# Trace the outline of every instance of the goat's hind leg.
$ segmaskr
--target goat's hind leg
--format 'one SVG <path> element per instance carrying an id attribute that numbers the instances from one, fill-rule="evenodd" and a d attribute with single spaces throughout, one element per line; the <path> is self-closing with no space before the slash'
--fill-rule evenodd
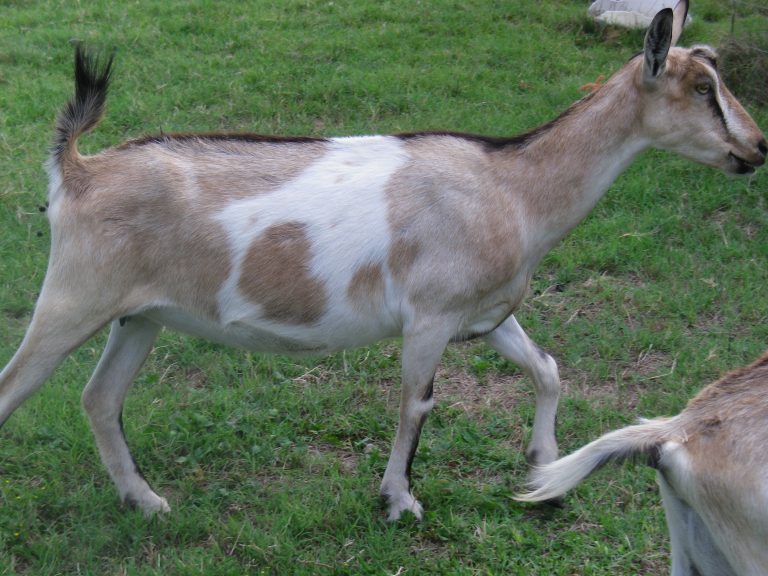
<path id="1" fill-rule="evenodd" d="M 15 409 L 42 386 L 66 357 L 109 321 L 108 316 L 95 313 L 88 303 L 81 298 L 68 298 L 66 293 L 44 288 L 38 301 L 31 321 L 20 347 L 7 365 L 0 374 L 0 426 L 8 419 Z"/>
<path id="2" fill-rule="evenodd" d="M 160 326 L 140 316 L 112 322 L 108 342 L 95 371 L 83 393 L 82 404 L 89 418 L 101 458 L 116 486 L 123 502 L 139 508 L 147 515 L 170 511 L 166 500 L 155 493 L 142 475 L 131 454 L 125 439 L 122 423 L 122 412 L 125 396 L 137 373 L 151 350 Z"/>
<path id="3" fill-rule="evenodd" d="M 545 464 L 556 460 L 558 453 L 555 431 L 555 425 L 560 389 L 559 375 L 556 363 L 553 358 L 542 350 L 527 336 L 514 317 L 510 317 L 486 337 L 488 344 L 506 358 L 520 366 L 529 377 L 533 380 L 536 394 L 536 405 L 532 438 L 526 451 L 528 462 L 534 465 Z"/>

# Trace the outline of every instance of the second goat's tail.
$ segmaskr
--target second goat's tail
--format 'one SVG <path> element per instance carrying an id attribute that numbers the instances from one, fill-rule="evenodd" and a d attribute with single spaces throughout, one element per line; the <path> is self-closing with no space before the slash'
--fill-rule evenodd
<path id="1" fill-rule="evenodd" d="M 571 489 L 592 473 L 607 463 L 613 461 L 619 462 L 631 458 L 641 457 L 654 466 L 658 460 L 661 445 L 669 438 L 670 428 L 674 425 L 670 419 L 654 419 L 607 433 L 573 453 L 548 464 L 533 469 L 528 484 L 529 492 L 516 496 L 515 500 L 531 502 L 555 499 Z"/>

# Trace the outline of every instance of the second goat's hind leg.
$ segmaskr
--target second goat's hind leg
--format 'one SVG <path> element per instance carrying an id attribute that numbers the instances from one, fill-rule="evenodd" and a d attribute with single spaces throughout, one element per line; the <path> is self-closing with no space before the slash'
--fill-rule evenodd
<path id="1" fill-rule="evenodd" d="M 527 336 L 514 317 L 510 317 L 486 337 L 486 342 L 504 357 L 521 367 L 528 376 L 533 380 L 536 394 L 536 405 L 532 438 L 526 452 L 527 460 L 534 465 L 546 464 L 557 459 L 558 450 L 555 434 L 555 427 L 560 388 L 559 374 L 556 363 L 553 358 L 542 350 Z"/>
<path id="2" fill-rule="evenodd" d="M 94 373 L 82 395 L 82 404 L 89 418 L 101 458 L 116 486 L 123 502 L 139 508 L 147 515 L 170 511 L 167 501 L 152 490 L 133 459 L 125 439 L 122 424 L 122 412 L 125 396 L 136 375 L 150 352 L 160 326 L 138 315 L 121 322 L 113 322 L 106 347 Z"/>

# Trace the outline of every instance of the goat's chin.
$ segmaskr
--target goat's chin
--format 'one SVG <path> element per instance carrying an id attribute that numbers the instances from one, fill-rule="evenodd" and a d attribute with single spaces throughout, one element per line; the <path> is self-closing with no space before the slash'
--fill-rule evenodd
<path id="1" fill-rule="evenodd" d="M 748 176 L 754 174 L 757 168 L 752 164 L 744 159 L 732 153 L 729 153 L 724 166 L 722 168 L 724 172 L 732 176 Z"/>

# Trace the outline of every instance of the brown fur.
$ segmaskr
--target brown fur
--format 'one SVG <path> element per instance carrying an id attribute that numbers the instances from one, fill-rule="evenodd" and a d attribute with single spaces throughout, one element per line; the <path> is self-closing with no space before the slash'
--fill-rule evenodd
<path id="1" fill-rule="evenodd" d="M 709 69 L 710 59 L 696 55 L 692 51 L 687 58 L 669 58 L 667 64 L 668 85 L 674 83 L 674 89 L 672 93 L 672 102 L 678 106 L 681 112 L 689 109 L 691 104 L 695 102 L 695 87 L 699 82 L 710 78 Z"/>
<path id="2" fill-rule="evenodd" d="M 93 162 L 83 162 L 81 158 L 70 155 L 65 152 L 63 161 L 61 167 L 63 184 L 70 195 L 77 198 L 84 195 L 91 189 L 93 177 L 92 170 Z"/>
<path id="3" fill-rule="evenodd" d="M 119 284 L 110 279 L 110 284 L 118 284 L 124 292 L 125 308 L 129 308 L 142 298 L 171 298 L 175 303 L 199 312 L 202 317 L 218 319 L 217 292 L 230 272 L 230 249 L 224 230 L 211 216 L 230 201 L 273 191 L 292 178 L 325 152 L 322 142 L 310 142 L 297 146 L 284 146 L 280 155 L 270 153 L 274 144 L 257 146 L 244 142 L 177 141 L 174 145 L 149 144 L 111 149 L 94 156 L 69 158 L 63 165 L 63 182 L 73 203 L 68 205 L 89 221 L 87 229 L 65 231 L 73 244 L 91 244 L 75 249 L 96 252 L 95 262 L 104 262 L 104 274 L 119 273 L 125 277 Z M 314 318 L 317 312 L 313 307 L 305 316 Z M 93 242 L 94 235 L 103 237 L 103 241 Z M 197 186 L 188 186 L 190 178 Z"/>
<path id="4" fill-rule="evenodd" d="M 394 241 L 390 248 L 387 263 L 391 273 L 396 280 L 403 283 L 407 281 L 414 264 L 416 262 L 419 252 L 419 245 L 415 242 L 401 238 Z"/>
<path id="5" fill-rule="evenodd" d="M 768 351 L 751 364 L 733 371 L 705 388 L 689 402 L 686 410 L 695 414 L 697 418 L 713 408 L 721 404 L 729 404 L 729 413 L 737 406 L 748 407 L 750 413 L 754 412 L 756 407 L 765 409 L 765 413 L 768 418 L 768 402 L 764 401 L 768 395 Z"/>
<path id="6" fill-rule="evenodd" d="M 177 171 L 181 177 L 191 177 L 200 189 L 200 196 L 195 200 L 209 209 L 219 209 L 230 201 L 272 192 L 295 177 L 326 152 L 325 142 L 318 140 L 308 140 L 297 143 L 252 142 L 248 140 L 236 140 L 196 139 L 187 139 L 162 141 L 158 143 L 147 142 L 141 145 L 117 147 L 114 153 L 120 157 L 163 158 L 169 169 Z"/>
<path id="7" fill-rule="evenodd" d="M 109 151 L 100 155 L 81 159 L 85 172 L 90 174 L 89 193 L 77 196 L 67 208 L 79 212 L 80 225 L 78 229 L 65 228 L 69 242 L 89 243 L 80 249 L 94 253 L 95 273 L 109 274 L 108 283 L 124 292 L 126 298 L 134 291 L 151 301 L 172 299 L 176 304 L 195 310 L 203 317 L 218 319 L 217 291 L 230 272 L 230 249 L 223 229 L 211 217 L 211 213 L 187 195 L 184 173 L 160 153 L 151 162 L 143 155 Z M 117 283 L 115 275 L 124 276 L 123 280 Z M 131 301 L 124 304 L 129 308 L 135 303 Z"/>
<path id="8" fill-rule="evenodd" d="M 347 288 L 347 297 L 352 304 L 359 312 L 363 313 L 369 310 L 376 310 L 384 296 L 385 288 L 383 272 L 381 264 L 368 264 L 358 268 L 354 274 Z"/>
<path id="9" fill-rule="evenodd" d="M 239 284 L 240 291 L 252 301 L 263 306 L 265 317 L 280 322 L 300 324 L 308 324 L 316 321 L 322 316 L 327 300 L 325 285 L 319 280 L 310 276 L 311 244 L 305 229 L 305 225 L 300 222 L 288 222 L 270 227 L 250 245 L 245 258 Z"/>
<path id="10" fill-rule="evenodd" d="M 705 388 L 690 401 L 685 411 L 681 413 L 681 426 L 685 430 L 686 448 L 693 456 L 694 465 L 704 477 L 727 476 L 732 468 L 744 470 L 754 468 L 751 462 L 755 459 L 760 459 L 768 435 L 754 432 L 765 428 L 768 418 L 768 352 L 750 365 L 732 372 Z M 741 461 L 745 466 L 713 467 L 712 462 L 732 462 Z"/>
<path id="11" fill-rule="evenodd" d="M 406 140 L 405 147 L 413 162 L 393 176 L 387 188 L 388 220 L 394 239 L 387 262 L 395 280 L 409 286 L 414 302 L 418 305 L 466 305 L 467 299 L 485 295 L 500 287 L 519 271 L 522 254 L 520 233 L 518 229 L 515 204 L 509 202 L 509 192 L 500 180 L 494 163 L 482 142 L 439 134 L 427 134 Z M 420 271 L 418 275 L 411 274 L 411 269 Z"/>

